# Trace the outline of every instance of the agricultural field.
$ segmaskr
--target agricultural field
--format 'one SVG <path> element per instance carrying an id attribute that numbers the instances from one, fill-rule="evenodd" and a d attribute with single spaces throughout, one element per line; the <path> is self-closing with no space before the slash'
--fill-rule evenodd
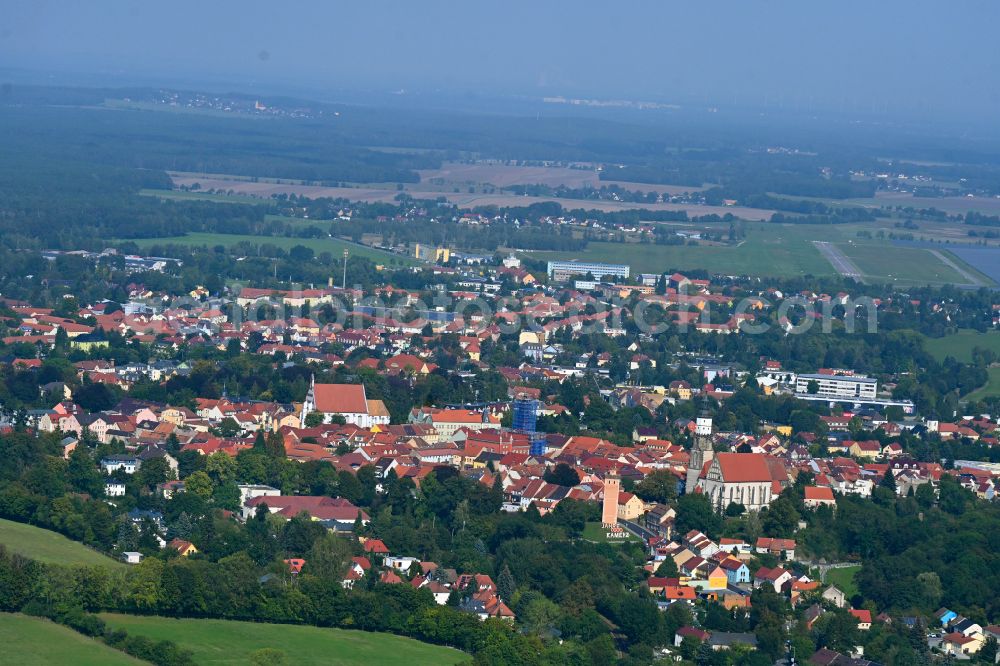
<path id="1" fill-rule="evenodd" d="M 78 542 L 72 540 L 56 532 L 26 524 L 0 519 L 0 542 L 9 550 L 41 562 L 52 564 L 121 567 L 125 565 Z"/>
<path id="2" fill-rule="evenodd" d="M 894 206 L 911 207 L 917 209 L 928 209 L 932 208 L 952 214 L 974 211 L 989 215 L 995 215 L 1000 214 L 1000 198 L 994 197 L 964 197 L 960 196 L 946 197 L 915 197 L 907 193 L 879 192 L 873 200 L 851 200 L 860 203 L 871 201 L 882 206 Z"/>
<path id="3" fill-rule="evenodd" d="M 972 401 L 982 400 L 988 397 L 1000 396 L 1000 366 L 993 366 L 988 369 L 988 380 L 986 384 L 965 396 L 965 399 Z"/>
<path id="4" fill-rule="evenodd" d="M 927 351 L 939 361 L 943 361 L 948 355 L 961 362 L 966 363 L 972 362 L 972 351 L 975 347 L 979 347 L 990 350 L 1000 356 L 1000 332 L 994 331 L 983 333 L 969 329 L 964 329 L 940 338 L 933 338 L 925 337 L 924 345 Z"/>
<path id="5" fill-rule="evenodd" d="M 285 657 L 283 663 L 305 666 L 313 664 L 337 664 L 343 666 L 366 666 L 370 664 L 403 664 L 410 666 L 457 664 L 468 659 L 468 655 L 460 651 L 389 634 L 314 627 L 221 620 L 185 619 L 114 614 L 101 614 L 110 628 L 127 630 L 130 634 L 146 636 L 154 640 L 170 640 L 194 653 L 194 662 L 202 666 L 246 664 L 254 653 L 267 648 L 278 651 Z"/>
<path id="6" fill-rule="evenodd" d="M 319 185 L 307 185 L 297 181 L 244 180 L 225 176 L 219 177 L 197 174 L 171 174 L 175 187 L 198 185 L 204 190 L 219 190 L 234 193 L 227 196 L 230 201 L 236 197 L 269 200 L 276 194 L 294 194 L 312 199 L 321 198 L 348 198 L 354 201 L 381 202 L 393 202 L 398 192 L 394 187 L 334 187 Z"/>
<path id="7" fill-rule="evenodd" d="M 75 666 L 119 666 L 136 665 L 145 663 L 75 631 L 45 619 L 18 614 L 5 614 L 0 614 L 0 644 L 3 648 L 0 652 L 0 665 L 37 666 L 61 666 L 69 663 Z"/>
<path id="8" fill-rule="evenodd" d="M 805 200 L 823 203 L 837 207 L 848 207 L 857 206 L 871 209 L 890 208 L 936 209 L 951 214 L 962 214 L 973 211 L 989 215 L 997 215 L 1000 211 L 1000 197 L 965 197 L 961 196 L 941 197 L 914 197 L 911 193 L 884 191 L 878 191 L 875 197 L 840 199 L 824 197 L 793 196 L 774 193 L 769 194 L 793 200 Z M 953 183 L 939 183 L 943 185 L 956 185 Z M 925 223 L 921 221 L 920 226 L 924 229 Z M 926 223 L 929 227 L 933 223 Z"/>
<path id="9" fill-rule="evenodd" d="M 669 195 L 678 195 L 687 193 L 703 191 L 709 189 L 712 185 L 692 186 L 644 183 L 640 183 L 624 181 L 606 180 L 600 180 L 600 186 L 617 187 L 624 189 L 633 191 L 652 192 Z"/>
<path id="10" fill-rule="evenodd" d="M 584 253 L 533 252 L 534 257 L 542 260 L 578 258 L 631 265 L 634 272 L 705 269 L 712 273 L 788 277 L 808 274 L 827 277 L 837 272 L 811 241 L 830 241 L 856 264 L 866 280 L 901 285 L 988 284 L 992 281 L 955 254 L 873 240 L 859 240 L 856 233 L 863 229 L 871 233 L 894 230 L 889 219 L 874 223 L 839 225 L 775 225 L 748 223 L 751 229 L 745 241 L 736 246 L 702 244 L 695 247 L 592 242 Z M 517 183 L 582 184 L 595 173 L 585 169 L 446 163 L 441 169 L 424 171 L 421 184 L 405 186 L 416 194 L 437 192 L 460 206 L 501 205 L 526 205 L 551 199 L 498 193 L 466 192 L 455 184 L 492 184 L 499 187 Z M 370 201 L 392 201 L 398 191 L 384 184 L 348 187 L 308 185 L 272 179 L 255 180 L 212 174 L 172 173 L 176 185 L 199 183 L 205 189 L 215 188 L 235 192 L 227 195 L 174 191 L 144 191 L 151 196 L 219 201 L 264 203 L 273 193 L 286 192 L 311 197 L 340 197 Z M 346 247 L 379 263 L 393 260 L 412 266 L 413 260 L 333 239 L 285 239 L 272 237 L 265 241 L 286 248 L 300 243 L 318 252 L 329 251 L 338 254 Z M 733 213 L 755 221 L 770 217 L 770 211 L 670 204 L 649 204 L 646 208 L 664 210 L 687 210 L 690 215 Z M 139 241 L 144 247 L 161 242 L 230 245 L 253 237 L 195 233 L 182 237 Z M 615 202 L 595 202 L 559 199 L 564 208 L 592 207 L 607 210 L 622 210 L 639 206 Z M 938 240 L 955 240 L 950 236 L 962 231 L 949 224 L 932 224 L 916 233 Z M 322 221 L 269 217 L 294 224 L 311 225 Z M 880 204 L 874 199 L 864 203 L 873 207 Z"/>
<path id="11" fill-rule="evenodd" d="M 348 250 L 352 256 L 363 256 L 377 263 L 386 264 L 414 265 L 417 260 L 401 255 L 397 255 L 334 238 L 300 238 L 280 236 L 258 236 L 233 234 L 203 233 L 197 232 L 181 236 L 135 239 L 135 243 L 141 248 L 171 244 L 212 247 L 218 245 L 229 247 L 245 242 L 258 245 L 269 244 L 287 250 L 298 245 L 313 249 L 316 253 L 329 252 L 335 257 L 340 257 L 344 249 Z"/>
<path id="12" fill-rule="evenodd" d="M 545 185 L 554 187 L 563 185 L 573 188 L 579 188 L 589 186 L 599 186 L 599 176 L 594 169 L 577 169 L 565 167 L 522 166 L 495 164 L 468 164 L 457 162 L 446 162 L 438 169 L 418 171 L 422 184 L 434 184 L 435 181 L 441 184 L 474 185 L 487 184 L 502 188 L 514 185 Z"/>
<path id="13" fill-rule="evenodd" d="M 640 209 L 663 211 L 686 211 L 690 216 L 720 215 L 730 214 L 750 220 L 769 220 L 774 211 L 734 206 L 705 206 L 685 204 L 655 203 L 647 204 L 524 196 L 506 193 L 469 193 L 457 184 L 434 185 L 428 181 L 414 185 L 404 185 L 403 189 L 417 198 L 436 198 L 440 196 L 461 207 L 493 206 L 526 206 L 536 203 L 555 201 L 567 210 L 586 209 L 613 211 Z M 234 196 L 269 198 L 276 194 L 293 194 L 310 198 L 345 198 L 353 201 L 376 202 L 394 202 L 399 192 L 393 184 L 369 184 L 356 187 L 335 187 L 303 184 L 299 181 L 251 181 L 223 176 L 171 173 L 175 187 L 198 185 L 204 190 L 232 191 Z M 634 189 L 643 189 L 637 183 Z"/>

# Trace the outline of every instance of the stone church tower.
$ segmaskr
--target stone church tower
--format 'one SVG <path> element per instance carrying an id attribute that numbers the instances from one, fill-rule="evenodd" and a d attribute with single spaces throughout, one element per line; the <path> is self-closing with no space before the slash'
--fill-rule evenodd
<path id="1" fill-rule="evenodd" d="M 712 419 L 707 416 L 699 416 L 696 421 L 696 429 L 693 444 L 690 451 L 690 460 L 687 470 L 685 493 L 692 493 L 695 489 L 705 463 L 709 462 L 715 457 L 712 442 Z"/>

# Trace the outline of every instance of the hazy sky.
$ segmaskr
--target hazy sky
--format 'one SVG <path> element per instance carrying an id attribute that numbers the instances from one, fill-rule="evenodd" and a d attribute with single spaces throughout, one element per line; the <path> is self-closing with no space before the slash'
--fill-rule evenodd
<path id="1" fill-rule="evenodd" d="M 0 67 L 63 72 L 98 72 L 130 79 L 230 82 L 234 84 L 289 85 L 316 90 L 319 97 L 341 88 L 472 91 L 537 95 L 575 95 L 702 103 L 866 111 L 913 116 L 930 116 L 955 123 L 992 118 L 1000 111 L 1000 53 L 995 32 L 1000 24 L 1000 0 L 748 0 L 552 1 L 316 0 L 176 0 L 165 2 L 138 0 L 2 0 L 0 15 Z"/>

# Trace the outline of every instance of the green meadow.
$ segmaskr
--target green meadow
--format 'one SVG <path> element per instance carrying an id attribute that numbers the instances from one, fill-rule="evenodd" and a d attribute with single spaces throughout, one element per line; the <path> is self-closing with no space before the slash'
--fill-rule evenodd
<path id="1" fill-rule="evenodd" d="M 156 640 L 170 640 L 193 652 L 195 663 L 204 666 L 247 664 L 255 653 L 268 649 L 275 651 L 271 655 L 284 660 L 275 662 L 301 666 L 335 664 L 343 666 L 366 666 L 373 664 L 416 666 L 434 666 L 460 663 L 468 660 L 468 655 L 460 651 L 389 634 L 295 625 L 285 625 L 223 620 L 193 619 L 176 619 L 163 617 L 102 614 L 109 627 L 127 630 L 130 635 L 141 635 Z"/>
<path id="2" fill-rule="evenodd" d="M 35 666 L 118 666 L 136 665 L 146 663 L 68 628 L 45 619 L 16 614 L 0 614 L 0 665 Z"/>
<path id="3" fill-rule="evenodd" d="M 72 540 L 56 532 L 26 524 L 0 519 L 0 541 L 9 551 L 18 553 L 35 560 L 46 563 L 65 565 L 84 565 L 88 566 L 103 565 L 111 567 L 124 567 L 125 565 L 78 542 Z"/>

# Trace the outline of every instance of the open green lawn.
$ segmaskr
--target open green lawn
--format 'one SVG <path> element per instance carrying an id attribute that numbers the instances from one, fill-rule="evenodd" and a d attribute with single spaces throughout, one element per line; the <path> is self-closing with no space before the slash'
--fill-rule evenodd
<path id="1" fill-rule="evenodd" d="M 16 552 L 41 562 L 68 565 L 104 565 L 113 567 L 126 565 L 53 531 L 21 523 L 0 519 L 0 543 L 6 546 L 9 551 Z"/>
<path id="2" fill-rule="evenodd" d="M 414 259 L 381 251 L 333 238 L 296 238 L 280 236 L 262 236 L 209 233 L 190 233 L 183 236 L 135 239 L 135 243 L 141 248 L 147 248 L 155 245 L 176 244 L 211 247 L 221 245 L 228 247 L 244 242 L 260 245 L 269 244 L 288 250 L 298 244 L 313 249 L 316 253 L 329 252 L 335 257 L 340 257 L 345 247 L 354 256 L 363 256 L 377 263 L 390 265 L 394 259 L 396 264 L 411 265 L 416 263 Z"/>
<path id="3" fill-rule="evenodd" d="M 965 396 L 965 399 L 975 401 L 994 396 L 1000 396 L 1000 367 L 991 367 L 988 371 L 988 380 L 986 384 Z"/>
<path id="4" fill-rule="evenodd" d="M 17 614 L 0 614 L 0 665 L 37 666 L 63 666 L 69 664 L 76 666 L 106 666 L 133 665 L 145 663 L 63 626 L 54 623 L 48 620 Z"/>
<path id="5" fill-rule="evenodd" d="M 918 284 L 962 284 L 968 282 L 963 276 L 935 256 L 928 250 L 922 248 L 902 247 L 881 243 L 839 243 L 838 248 L 852 260 L 866 277 L 891 283 Z"/>
<path id="6" fill-rule="evenodd" d="M 962 363 L 969 363 L 972 359 L 972 350 L 976 347 L 987 349 L 1000 355 L 1000 331 L 991 331 L 984 333 L 969 329 L 963 329 L 952 334 L 939 338 L 924 337 L 924 345 L 928 352 L 939 361 L 943 361 L 949 355 Z"/>
<path id="7" fill-rule="evenodd" d="M 705 269 L 712 273 L 720 274 L 789 277 L 807 274 L 820 275 L 832 275 L 836 272 L 811 242 L 812 238 L 823 240 L 831 233 L 826 229 L 803 229 L 794 225 L 768 225 L 752 224 L 746 240 L 737 246 L 678 246 L 593 242 L 582 252 L 532 252 L 532 258 L 547 260 L 567 260 L 577 258 L 582 260 L 629 264 L 635 273 L 644 272 L 658 273 L 674 269 L 681 270 Z"/>
<path id="8" fill-rule="evenodd" d="M 584 540 L 600 543 L 618 544 L 638 540 L 638 538 L 630 532 L 624 530 L 625 538 L 607 538 L 608 530 L 602 526 L 600 522 L 587 522 L 582 534 Z"/>
<path id="9" fill-rule="evenodd" d="M 527 253 L 534 259 L 547 261 L 577 259 L 630 265 L 634 273 L 647 272 L 658 273 L 674 269 L 682 271 L 704 269 L 714 274 L 789 277 L 805 275 L 831 276 L 837 273 L 812 241 L 824 241 L 833 243 L 857 264 L 858 268 L 871 280 L 909 286 L 930 284 L 967 283 L 967 279 L 925 249 L 894 246 L 889 241 L 859 240 L 856 234 L 863 229 L 871 233 L 886 229 L 882 221 L 862 224 L 810 225 L 747 223 L 747 238 L 737 246 L 721 245 L 673 246 L 649 244 L 629 244 L 605 242 L 591 242 L 583 252 L 556 252 L 538 251 Z M 962 260 L 952 259 L 959 265 L 963 264 Z"/>
<path id="10" fill-rule="evenodd" d="M 827 571 L 825 582 L 835 586 L 843 592 L 848 600 L 858 593 L 858 588 L 854 578 L 855 574 L 862 569 L 860 565 L 848 567 L 833 569 Z"/>
<path id="11" fill-rule="evenodd" d="M 112 614 L 101 614 L 110 627 L 126 629 L 130 634 L 146 636 L 155 640 L 168 639 L 193 652 L 195 662 L 203 666 L 248 663 L 251 654 L 266 647 L 282 651 L 287 663 L 299 666 L 326 664 L 367 666 L 371 664 L 402 664 L 408 666 L 456 664 L 469 659 L 468 655 L 459 651 L 388 634 L 294 625 L 283 625 L 222 620 L 180 619 Z"/>

